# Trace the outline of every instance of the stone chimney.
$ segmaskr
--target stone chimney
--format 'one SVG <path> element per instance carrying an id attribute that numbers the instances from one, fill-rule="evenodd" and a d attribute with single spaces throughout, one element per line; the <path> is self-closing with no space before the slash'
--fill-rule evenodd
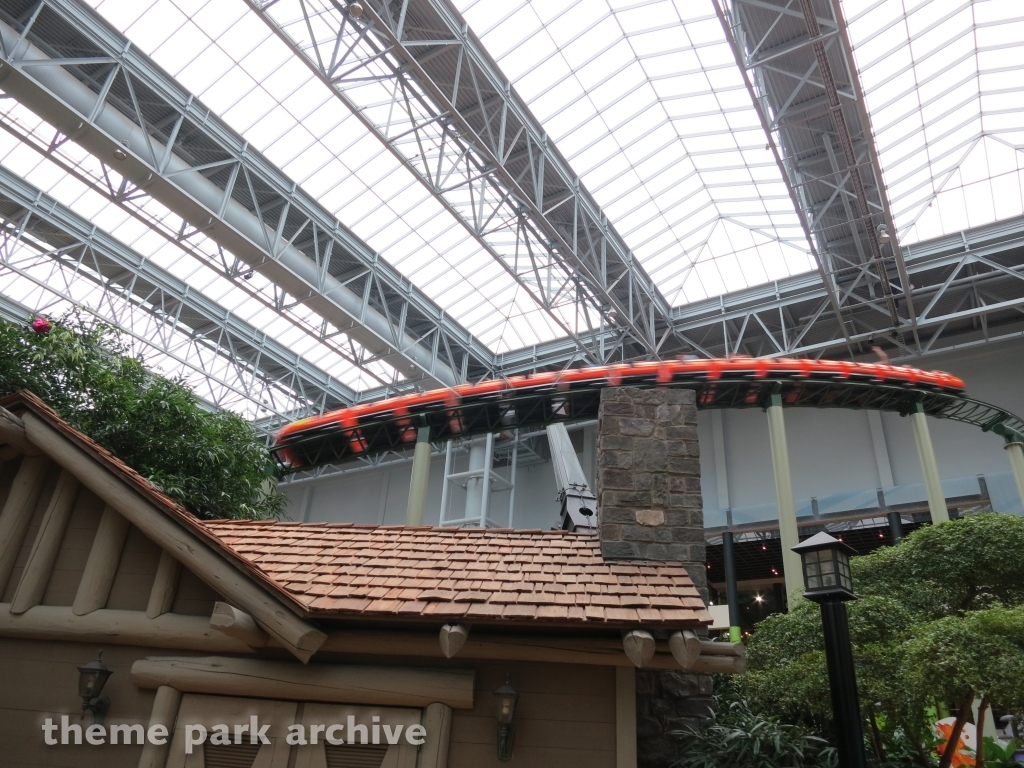
<path id="1" fill-rule="evenodd" d="M 672 561 L 684 564 L 702 595 L 707 601 L 705 550 L 695 398 L 693 390 L 616 387 L 601 390 L 597 444 L 598 474 L 597 481 L 598 519 L 602 553 L 606 559 Z"/>
<path id="2" fill-rule="evenodd" d="M 602 389 L 599 409 L 598 442 L 597 512 L 602 554 L 607 559 L 618 559 L 678 562 L 684 566 L 707 603 L 705 549 L 695 399 L 694 391 L 675 389 L 640 389 L 619 387 Z M 670 735 L 688 725 L 700 725 L 711 712 L 712 677 L 678 671 L 641 669 L 636 671 L 637 739 L 637 768 L 669 768 L 678 758 L 679 743 Z"/>

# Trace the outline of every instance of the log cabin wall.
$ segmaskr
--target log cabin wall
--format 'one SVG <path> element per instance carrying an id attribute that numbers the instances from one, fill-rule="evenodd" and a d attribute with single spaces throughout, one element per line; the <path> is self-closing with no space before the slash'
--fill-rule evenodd
<path id="1" fill-rule="evenodd" d="M 521 768 L 616 768 L 615 668 L 510 662 L 474 663 L 393 657 L 369 660 L 378 665 L 475 669 L 474 709 L 453 711 L 448 768 L 498 768 L 507 764 L 496 760 L 496 722 L 492 692 L 509 678 L 520 694 L 515 721 L 515 747 L 512 765 Z M 156 691 L 139 689 L 131 682 L 131 664 L 148 656 L 202 656 L 194 652 L 118 645 L 0 638 L 0 679 L 7 681 L 0 689 L 0 766 L 52 766 L 56 768 L 137 768 L 142 748 L 135 745 L 45 746 L 41 726 L 47 716 L 57 721 L 65 713 L 73 723 L 88 724 L 90 719 L 80 719 L 77 667 L 95 658 L 102 646 L 104 663 L 115 671 L 103 692 L 112 702 L 106 723 L 148 723 Z M 368 659 L 353 659 L 333 654 L 322 662 L 357 663 Z M 261 654 L 285 662 L 288 653 L 278 649 Z"/>

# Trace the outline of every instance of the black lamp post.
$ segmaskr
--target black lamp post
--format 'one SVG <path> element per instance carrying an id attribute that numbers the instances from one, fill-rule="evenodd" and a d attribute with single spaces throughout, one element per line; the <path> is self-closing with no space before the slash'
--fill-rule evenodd
<path id="1" fill-rule="evenodd" d="M 861 717 L 845 601 L 855 599 L 848 556 L 856 552 L 851 547 L 825 532 L 821 532 L 791 549 L 800 554 L 805 585 L 804 597 L 820 604 L 824 634 L 826 656 L 834 717 L 837 732 L 839 767 L 844 768 L 866 768 Z"/>
<path id="2" fill-rule="evenodd" d="M 506 682 L 494 692 L 495 701 L 497 710 L 497 756 L 500 761 L 507 761 L 511 759 L 514 740 L 514 729 L 512 723 L 519 694 L 512 687 L 507 679 Z"/>

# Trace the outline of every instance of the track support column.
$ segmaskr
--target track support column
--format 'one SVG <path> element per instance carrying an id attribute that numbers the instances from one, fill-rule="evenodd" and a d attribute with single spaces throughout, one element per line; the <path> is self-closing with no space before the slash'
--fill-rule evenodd
<path id="1" fill-rule="evenodd" d="M 730 626 L 729 633 L 730 642 L 736 643 L 741 641 L 740 614 L 738 602 L 738 593 L 734 549 L 734 533 L 726 530 L 723 534 L 723 549 L 729 619 Z"/>
<path id="2" fill-rule="evenodd" d="M 1024 503 L 1024 442 L 1021 442 L 1021 437 L 1015 434 L 1005 435 L 1006 445 L 1005 443 L 1004 448 L 1007 452 L 1018 490 L 1022 503 Z"/>
<path id="3" fill-rule="evenodd" d="M 783 411 L 781 395 L 773 392 L 765 410 L 767 414 L 777 501 L 784 573 L 788 602 L 791 607 L 801 597 L 804 586 L 800 556 L 791 549 L 799 543 L 799 539 Z"/>
<path id="4" fill-rule="evenodd" d="M 922 403 L 916 403 L 914 411 L 909 414 L 924 480 L 932 524 L 937 524 L 950 520 L 947 507 L 927 422 Z"/>
<path id="5" fill-rule="evenodd" d="M 431 454 L 430 433 L 430 427 L 420 427 L 418 431 L 414 454 L 407 510 L 406 526 L 421 526 L 423 522 L 428 486 Z"/>

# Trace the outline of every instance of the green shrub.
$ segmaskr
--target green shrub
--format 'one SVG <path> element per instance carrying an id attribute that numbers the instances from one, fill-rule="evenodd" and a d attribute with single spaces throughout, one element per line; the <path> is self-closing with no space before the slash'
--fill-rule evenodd
<path id="1" fill-rule="evenodd" d="M 40 334 L 28 326 L 0 320 L 0 398 L 26 388 L 41 398 L 66 421 L 99 443 L 200 518 L 268 519 L 280 516 L 284 499 L 276 490 L 276 469 L 264 443 L 252 426 L 234 413 L 208 411 L 183 381 L 167 379 L 149 372 L 140 358 L 132 357 L 118 334 L 110 326 L 71 315 L 53 323 L 49 331 Z"/>
<path id="2" fill-rule="evenodd" d="M 772 717 L 753 712 L 745 701 L 728 701 L 719 695 L 716 699 L 716 717 L 711 722 L 673 733 L 680 741 L 680 758 L 673 765 L 677 768 L 835 768 L 839 762 L 836 750 L 826 740 L 814 735 L 802 726 L 785 724 Z"/>

